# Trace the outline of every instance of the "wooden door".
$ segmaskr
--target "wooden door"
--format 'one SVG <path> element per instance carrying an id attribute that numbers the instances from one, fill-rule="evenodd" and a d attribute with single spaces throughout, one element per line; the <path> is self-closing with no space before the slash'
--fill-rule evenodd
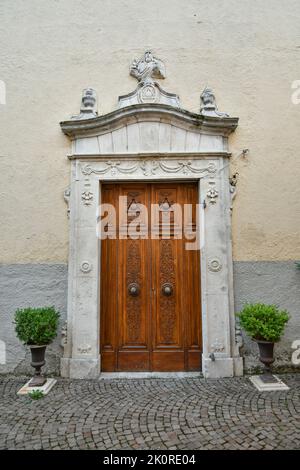
<path id="1" fill-rule="evenodd" d="M 196 183 L 156 183 L 105 184 L 102 188 L 102 203 L 109 203 L 114 205 L 118 222 L 115 239 L 105 238 L 101 243 L 101 371 L 173 371 L 200 370 L 201 340 L 200 267 L 199 250 L 185 250 L 187 240 L 182 234 L 192 235 L 196 229 L 196 206 L 198 194 Z M 192 218 L 185 226 L 184 204 L 192 204 Z M 105 230 L 110 231 L 109 222 Z"/>

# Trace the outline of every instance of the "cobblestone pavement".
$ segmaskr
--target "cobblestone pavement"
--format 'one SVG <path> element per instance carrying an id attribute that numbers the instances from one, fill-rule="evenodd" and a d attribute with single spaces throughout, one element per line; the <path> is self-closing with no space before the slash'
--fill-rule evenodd
<path id="1" fill-rule="evenodd" d="M 122 379 L 86 381 L 60 379 L 48 396 L 36 401 L 15 395 L 17 391 L 24 383 L 23 379 L 0 378 L 0 449 L 8 449 L 181 449 L 300 449 L 300 374 L 280 376 L 292 388 L 287 392 L 257 392 L 246 377 L 233 379 L 207 380 L 201 378 L 151 379 Z"/>

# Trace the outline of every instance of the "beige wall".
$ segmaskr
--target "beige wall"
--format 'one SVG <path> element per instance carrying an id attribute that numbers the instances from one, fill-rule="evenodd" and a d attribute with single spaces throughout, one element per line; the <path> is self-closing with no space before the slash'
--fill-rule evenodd
<path id="1" fill-rule="evenodd" d="M 0 0 L 0 79 L 5 81 L 7 89 L 7 105 L 0 105 L 0 198 L 0 263 L 66 262 L 68 251 L 68 224 L 63 194 L 69 180 L 69 163 L 66 156 L 70 149 L 69 140 L 60 132 L 59 121 L 79 112 L 81 89 L 92 85 L 98 92 L 100 114 L 115 109 L 118 95 L 127 93 L 135 88 L 136 82 L 128 73 L 129 62 L 150 47 L 167 65 L 167 79 L 160 84 L 168 91 L 178 93 L 184 108 L 198 113 L 200 92 L 208 83 L 215 91 L 220 109 L 240 117 L 239 129 L 230 139 L 233 156 L 232 169 L 239 172 L 238 193 L 234 203 L 233 234 L 235 260 L 284 260 L 300 258 L 300 106 L 291 103 L 292 82 L 300 78 L 300 2 L 296 0 L 225 0 L 153 0 L 149 2 L 126 0 L 12 0 Z M 243 148 L 251 149 L 246 159 L 237 158 Z"/>

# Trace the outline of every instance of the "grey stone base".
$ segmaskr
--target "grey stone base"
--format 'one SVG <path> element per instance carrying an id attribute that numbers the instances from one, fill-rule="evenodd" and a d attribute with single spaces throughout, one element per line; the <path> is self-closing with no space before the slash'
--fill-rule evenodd
<path id="1" fill-rule="evenodd" d="M 0 373 L 8 373 L 16 375 L 32 375 L 32 369 L 30 365 L 30 350 L 24 347 L 16 337 L 13 322 L 14 313 L 17 308 L 23 308 L 27 306 L 38 306 L 53 305 L 61 312 L 61 325 L 66 317 L 67 301 L 67 265 L 59 264 L 20 264 L 16 265 L 0 265 L 0 353 Z M 291 365 L 291 344 L 296 339 L 300 339 L 300 271 L 296 269 L 294 261 L 286 262 L 234 262 L 234 278 L 235 310 L 239 311 L 245 302 L 255 302 L 274 303 L 289 311 L 291 317 L 281 342 L 275 346 L 275 352 L 276 360 L 273 368 L 274 372 L 297 371 L 300 367 Z M 245 373 L 258 373 L 263 369 L 258 359 L 257 345 L 244 335 L 244 345 L 241 351 L 244 358 Z M 58 375 L 60 371 L 60 360 L 62 353 L 62 349 L 60 345 L 60 335 L 46 350 L 46 365 L 43 370 L 48 375 Z M 71 366 L 67 360 L 62 362 L 62 375 L 67 377 L 67 371 L 72 370 L 73 377 L 77 377 L 78 373 L 74 369 L 83 370 L 87 363 L 79 362 Z M 229 376 L 241 374 L 241 361 L 237 358 L 225 366 Z M 99 366 L 96 359 L 94 364 L 89 366 L 88 376 L 96 376 Z M 210 364 L 208 359 L 207 364 L 210 376 L 214 375 L 219 364 Z M 6 353 L 6 360 L 3 364 L 3 347 Z"/>
<path id="2" fill-rule="evenodd" d="M 75 379 L 94 379 L 99 378 L 100 372 L 100 358 L 98 359 L 89 358 L 83 359 L 71 358 L 61 358 L 61 374 L 63 377 L 67 377 Z"/>
<path id="3" fill-rule="evenodd" d="M 276 378 L 276 382 L 272 383 L 267 383 L 262 380 L 260 376 L 252 376 L 248 378 L 250 379 L 250 380 L 253 384 L 260 392 L 267 391 L 285 391 L 289 390 L 289 387 L 281 380 L 275 376 L 272 377 Z"/>
<path id="4" fill-rule="evenodd" d="M 54 305 L 61 315 L 60 322 L 62 325 L 66 317 L 67 301 L 67 265 L 59 264 L 18 264 L 14 265 L 0 265 L 0 341 L 4 342 L 6 353 L 6 359 L 5 363 L 0 363 L 0 373 L 10 373 L 16 375 L 32 375 L 33 370 L 30 364 L 30 351 L 16 337 L 13 321 L 15 312 L 17 308 L 49 306 Z M 58 375 L 60 371 L 60 357 L 62 353 L 62 349 L 60 345 L 60 332 L 55 341 L 47 347 L 46 354 L 46 364 L 42 371 L 47 375 Z"/>
<path id="5" fill-rule="evenodd" d="M 198 378 L 202 377 L 203 373 L 199 371 L 197 372 L 112 372 L 108 372 L 100 373 L 99 380 L 122 379 L 145 379 L 149 378 L 153 379 L 157 378 L 157 379 L 161 378 L 166 379 L 173 379 Z"/>
<path id="6" fill-rule="evenodd" d="M 290 313 L 290 319 L 285 330 L 285 333 L 280 342 L 275 345 L 274 351 L 276 360 L 273 366 L 273 371 L 277 372 L 300 371 L 300 366 L 296 367 L 292 365 L 291 360 L 292 349 L 291 348 L 292 342 L 296 339 L 300 339 L 300 272 L 295 265 L 295 261 L 288 261 L 284 262 L 234 262 L 234 281 L 235 311 L 238 312 L 246 302 L 258 302 L 278 305 L 280 308 L 285 309 Z M 255 343 L 244 334 L 244 344 L 241 350 L 244 360 L 245 373 L 261 373 L 263 369 L 263 365 L 259 362 L 257 344 Z"/>
<path id="7" fill-rule="evenodd" d="M 243 358 L 236 358 L 216 357 L 214 361 L 210 358 L 202 357 L 202 358 L 202 369 L 204 377 L 209 379 L 210 378 L 228 377 L 241 376 L 243 375 Z"/>
<path id="8" fill-rule="evenodd" d="M 46 382 L 43 386 L 35 387 L 30 387 L 29 385 L 31 380 L 26 383 L 17 393 L 19 395 L 27 395 L 32 392 L 35 391 L 39 391 L 43 393 L 43 395 L 47 395 L 53 387 L 57 381 L 53 378 L 48 378 Z"/>

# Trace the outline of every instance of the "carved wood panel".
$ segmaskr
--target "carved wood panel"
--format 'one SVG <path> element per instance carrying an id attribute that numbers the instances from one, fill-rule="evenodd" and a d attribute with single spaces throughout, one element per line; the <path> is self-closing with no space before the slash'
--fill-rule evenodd
<path id="1" fill-rule="evenodd" d="M 200 370 L 201 338 L 200 283 L 200 267 L 199 251 L 185 251 L 186 240 L 181 237 L 183 217 L 181 213 L 184 204 L 193 203 L 193 221 L 189 223 L 189 230 L 194 232 L 196 225 L 196 204 L 198 195 L 197 186 L 191 183 L 187 184 L 124 184 L 115 185 L 109 184 L 103 185 L 102 196 L 103 202 L 117 201 L 119 196 L 123 196 L 117 215 L 119 221 L 116 240 L 102 240 L 101 260 L 101 340 L 102 370 L 111 371 L 142 371 L 148 370 L 167 371 Z M 127 238 L 131 225 L 135 224 L 135 238 Z M 141 205 L 148 207 L 148 214 L 143 211 Z M 150 236 L 151 223 L 155 233 Z"/>

